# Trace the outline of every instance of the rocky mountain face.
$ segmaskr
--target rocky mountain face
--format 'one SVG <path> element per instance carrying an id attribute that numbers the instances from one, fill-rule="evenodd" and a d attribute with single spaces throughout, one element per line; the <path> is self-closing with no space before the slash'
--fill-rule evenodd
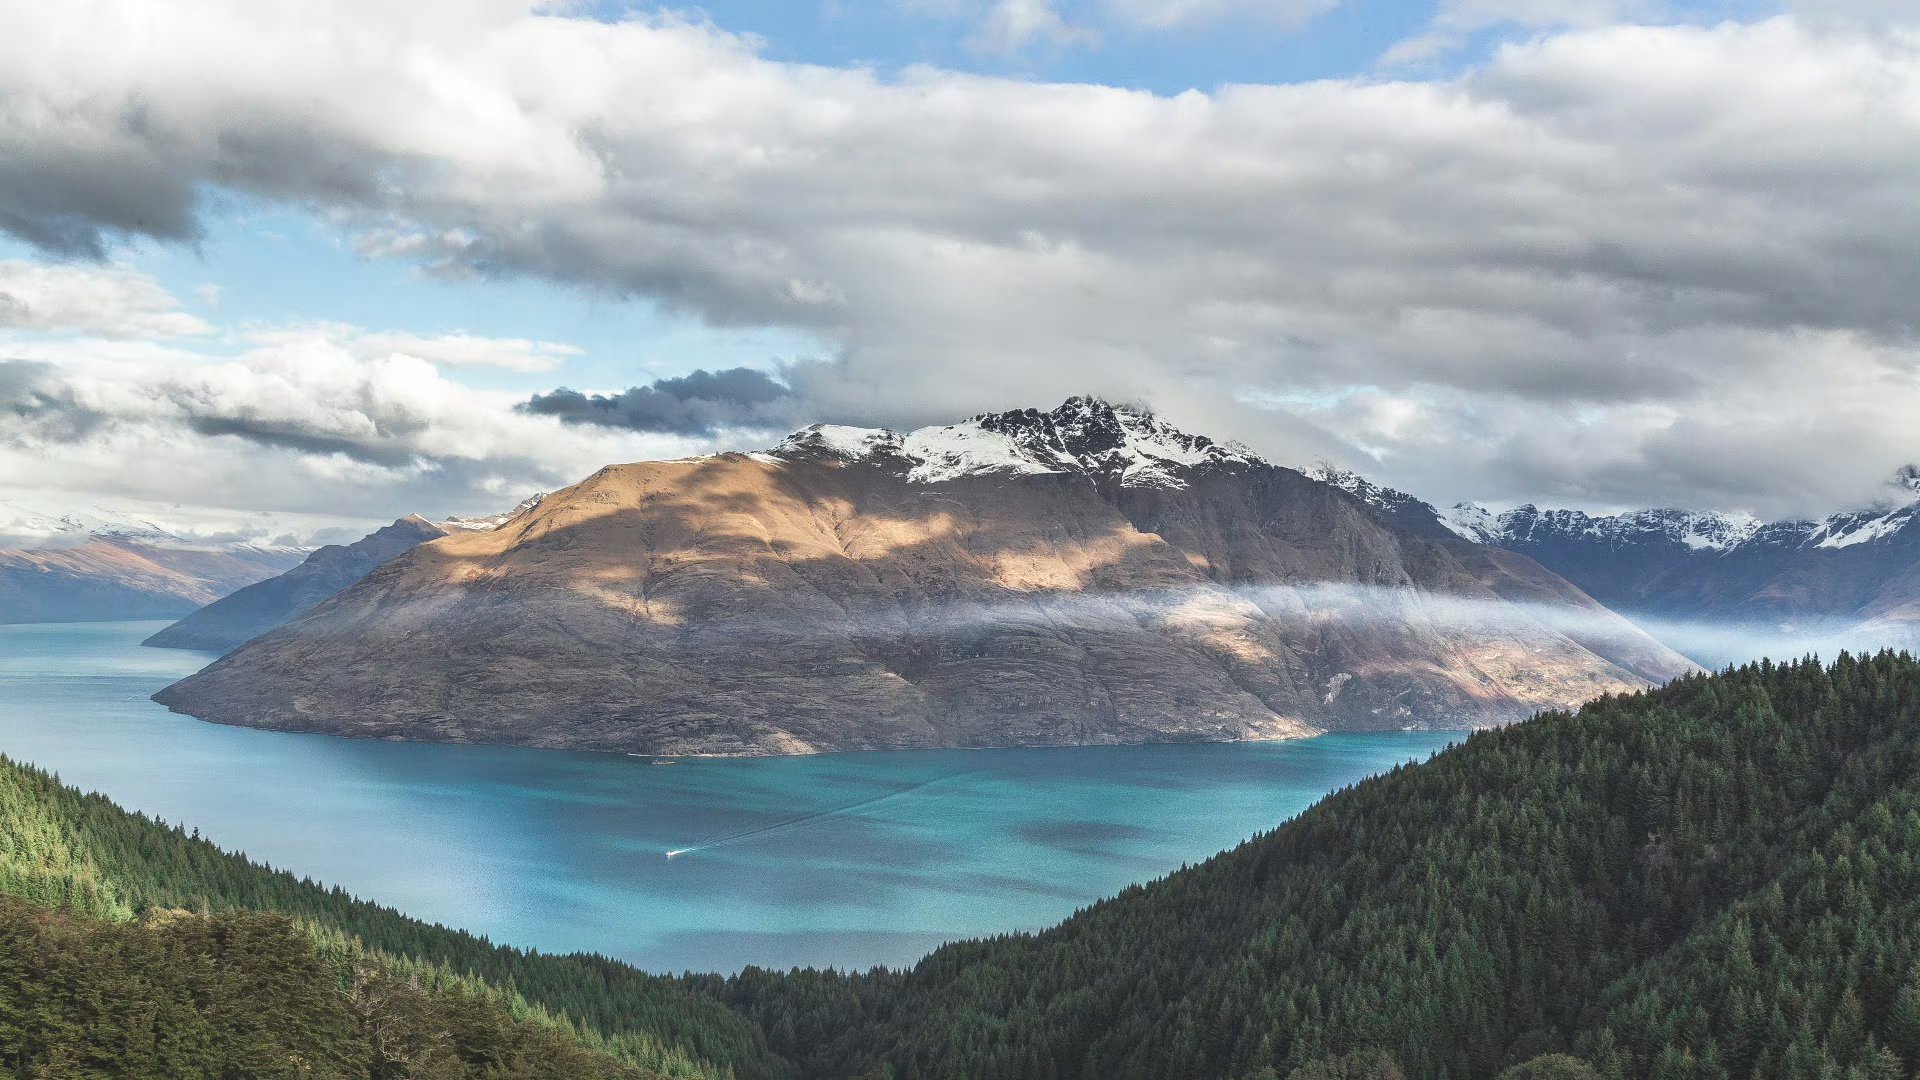
<path id="1" fill-rule="evenodd" d="M 298 563 L 305 552 L 290 547 L 253 543 L 212 543 L 175 534 L 155 524 L 127 516 L 102 512 L 54 516 L 0 503 L 0 623 L 127 620 L 177 617 L 249 584 L 274 575 Z"/>
<path id="2" fill-rule="evenodd" d="M 349 545 L 327 545 L 312 552 L 302 563 L 280 575 L 248 585 L 192 613 L 148 638 L 144 643 L 149 646 L 224 652 L 280 625 L 352 585 L 378 565 L 427 541 L 448 535 L 450 530 L 416 515 L 408 515 Z"/>
<path id="3" fill-rule="evenodd" d="M 1352 474 L 1329 472 L 1328 476 L 1384 515 L 1426 516 L 1464 538 L 1527 555 L 1698 661 L 1715 667 L 1768 654 L 1785 659 L 1813 651 L 1831 654 L 1841 648 L 1920 647 L 1920 468 L 1901 468 L 1876 505 L 1815 520 L 1764 522 L 1747 515 L 1656 509 L 1606 517 L 1526 505 L 1496 515 L 1472 504 L 1439 511 L 1407 495 L 1376 487 Z"/>
<path id="4" fill-rule="evenodd" d="M 1077 398 L 1050 412 L 1015 411 L 907 433 L 817 425 L 764 453 L 610 466 L 491 530 L 437 538 L 380 565 L 351 587 L 156 696 L 173 709 L 220 722 L 370 737 L 523 744 L 656 754 L 771 754 L 853 749 L 1279 738 L 1323 730 L 1485 725 L 1674 677 L 1692 666 L 1527 557 L 1427 528 L 1398 527 L 1340 488 L 1174 428 L 1141 411 Z"/>

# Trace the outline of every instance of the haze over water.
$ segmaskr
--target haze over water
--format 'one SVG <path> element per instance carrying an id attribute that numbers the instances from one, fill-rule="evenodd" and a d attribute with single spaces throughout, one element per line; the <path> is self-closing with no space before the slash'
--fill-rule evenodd
<path id="1" fill-rule="evenodd" d="M 147 695 L 206 662 L 205 655 L 139 647 L 161 623 L 0 626 L 0 753 L 56 771 L 68 782 L 173 822 L 184 822 L 221 845 L 419 916 L 527 947 L 604 953 L 655 970 L 733 970 L 744 967 L 907 965 L 944 940 L 1047 926 L 1092 901 L 1199 860 L 1292 816 L 1329 791 L 1442 748 L 1459 733 L 1340 734 L 1287 743 L 872 753 L 655 765 L 634 757 L 539 750 L 358 741 L 222 727 L 167 713 Z"/>

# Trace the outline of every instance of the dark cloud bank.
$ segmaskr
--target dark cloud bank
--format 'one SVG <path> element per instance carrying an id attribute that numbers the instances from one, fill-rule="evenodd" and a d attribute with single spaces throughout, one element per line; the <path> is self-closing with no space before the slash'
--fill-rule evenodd
<path id="1" fill-rule="evenodd" d="M 712 436 L 728 430 L 805 426 L 804 406 L 789 386 L 764 372 L 742 367 L 712 371 L 696 370 L 685 376 L 664 378 L 612 394 L 588 394 L 563 387 L 534 397 L 518 406 L 523 412 L 557 417 L 566 421 L 641 431 L 694 436 Z"/>

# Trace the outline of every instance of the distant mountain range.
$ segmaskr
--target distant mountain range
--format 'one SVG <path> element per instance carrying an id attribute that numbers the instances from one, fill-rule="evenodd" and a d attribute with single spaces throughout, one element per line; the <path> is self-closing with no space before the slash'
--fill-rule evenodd
<path id="1" fill-rule="evenodd" d="M 148 638 L 143 644 L 156 647 L 224 652 L 276 627 L 357 582 L 378 565 L 426 541 L 449 535 L 449 529 L 411 514 L 349 545 L 328 545 L 311 552 L 301 564 L 273 578 L 252 583 L 197 610 Z"/>
<path id="2" fill-rule="evenodd" d="M 108 511 L 50 515 L 0 502 L 0 623 L 166 618 L 186 614 L 237 589 L 275 575 L 298 563 L 305 553 L 297 548 L 253 541 L 217 542 L 181 535 L 152 522 Z"/>
<path id="3" fill-rule="evenodd" d="M 1659 509 L 1609 516 L 1523 506 L 1497 514 L 1467 503 L 1441 511 L 1406 494 L 1378 487 L 1351 473 L 1323 468 L 1318 475 L 1352 492 L 1381 514 L 1402 521 L 1431 519 L 1465 539 L 1525 554 L 1698 661 L 1716 667 L 1766 654 L 1784 658 L 1808 652 L 1920 646 L 1920 468 L 1899 469 L 1878 504 L 1817 519 L 1766 523 L 1746 515 Z"/>
<path id="4" fill-rule="evenodd" d="M 1264 461 L 1245 449 L 1178 431 L 1145 411 L 1076 398 L 1051 411 L 1019 410 L 907 433 L 815 425 L 766 452 L 611 466 L 489 530 L 434 539 L 390 559 L 343 591 L 156 696 L 172 708 L 221 722 L 352 735 L 542 745 L 657 754 L 761 754 L 868 748 L 1283 738 L 1322 730 L 1489 724 L 1674 677 L 1694 667 L 1526 556 L 1460 538 L 1429 514 L 1403 521 L 1378 513 L 1340 487 Z"/>
<path id="5" fill-rule="evenodd" d="M 455 533 L 487 531 L 539 503 L 543 495 L 535 495 L 504 514 L 474 518 L 452 517 L 436 523 L 417 515 L 408 515 L 349 545 L 328 545 L 311 552 L 301 564 L 276 577 L 249 585 L 192 613 L 145 640 L 148 646 L 224 652 L 275 628 L 359 581 L 378 565 L 425 542 Z"/>
<path id="6" fill-rule="evenodd" d="M 0 620 L 139 618 L 195 611 L 148 643 L 237 654 L 160 695 L 176 709 L 228 722 L 370 735 L 621 749 L 639 753 L 777 753 L 846 748 L 1279 737 L 1323 730 L 1496 723 L 1531 711 L 1755 657 L 1920 643 L 1920 469 L 1901 469 L 1881 503 L 1821 520 L 1766 523 L 1743 515 L 1654 510 L 1610 516 L 1524 506 L 1497 514 L 1467 503 L 1444 509 L 1334 468 L 1295 473 L 1243 448 L 1179 431 L 1145 410 L 1076 398 L 1051 411 L 1017 410 L 909 432 L 815 424 L 765 452 L 613 466 L 566 490 L 492 517 L 431 522 L 413 515 L 350 545 L 322 548 L 279 577 L 301 552 L 268 546 L 197 544 L 129 518 L 0 518 L 0 536 L 38 530 L 35 548 L 0 551 Z"/>

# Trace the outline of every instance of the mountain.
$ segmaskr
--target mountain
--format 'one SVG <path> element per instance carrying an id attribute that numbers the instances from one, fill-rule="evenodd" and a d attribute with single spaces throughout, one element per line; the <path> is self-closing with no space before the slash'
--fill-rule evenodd
<path id="1" fill-rule="evenodd" d="M 192 613 L 148 638 L 143 644 L 156 647 L 225 652 L 280 625 L 360 580 L 374 567 L 422 543 L 448 535 L 450 530 L 416 515 L 406 516 L 349 545 L 327 545 L 312 552 L 302 563 L 280 575 L 246 586 Z"/>
<path id="2" fill-rule="evenodd" d="M 1830 653 L 1841 647 L 1920 647 L 1920 471 L 1908 466 L 1896 475 L 1886 498 L 1876 505 L 1816 520 L 1765 523 L 1744 515 L 1652 510 L 1606 517 L 1524 506 L 1495 515 L 1469 504 L 1441 513 L 1441 521 L 1461 535 L 1528 555 L 1610 607 L 1635 619 L 1696 660 L 1715 665 L 1746 659 L 1764 652 L 1786 657 L 1810 650 Z"/>
<path id="3" fill-rule="evenodd" d="M 333 598 L 155 696 L 173 709 L 219 722 L 370 737 L 524 744 L 655 754 L 765 754 L 857 749 L 1281 738 L 1323 730 L 1485 725 L 1665 680 L 1692 666 L 1525 556 L 1467 542 L 1430 521 L 1420 530 L 1381 520 L 1348 493 L 1225 444 L 1181 432 L 1143 411 L 1079 398 L 1052 410 L 998 413 L 908 433 L 816 425 L 765 452 L 610 466 L 493 530 L 448 536 L 391 559 Z"/>
<path id="4" fill-rule="evenodd" d="M 1223 855 L 1093 906 L 1053 929 L 945 946 L 908 971 L 860 974 L 743 972 L 724 991 L 808 1077 L 1190 1080 L 1538 1078 L 1740 1080 L 1913 1077 L 1920 1045 L 1920 660 L 1886 653 L 1870 659 L 1755 665 L 1474 735 L 1462 746 L 1332 795 L 1293 820 Z"/>
<path id="5" fill-rule="evenodd" d="M 272 543 L 212 541 L 181 535 L 149 521 L 105 511 L 52 516 L 0 503 L 0 557 L 0 623 L 120 620 L 176 617 L 299 563 L 304 551 Z"/>

